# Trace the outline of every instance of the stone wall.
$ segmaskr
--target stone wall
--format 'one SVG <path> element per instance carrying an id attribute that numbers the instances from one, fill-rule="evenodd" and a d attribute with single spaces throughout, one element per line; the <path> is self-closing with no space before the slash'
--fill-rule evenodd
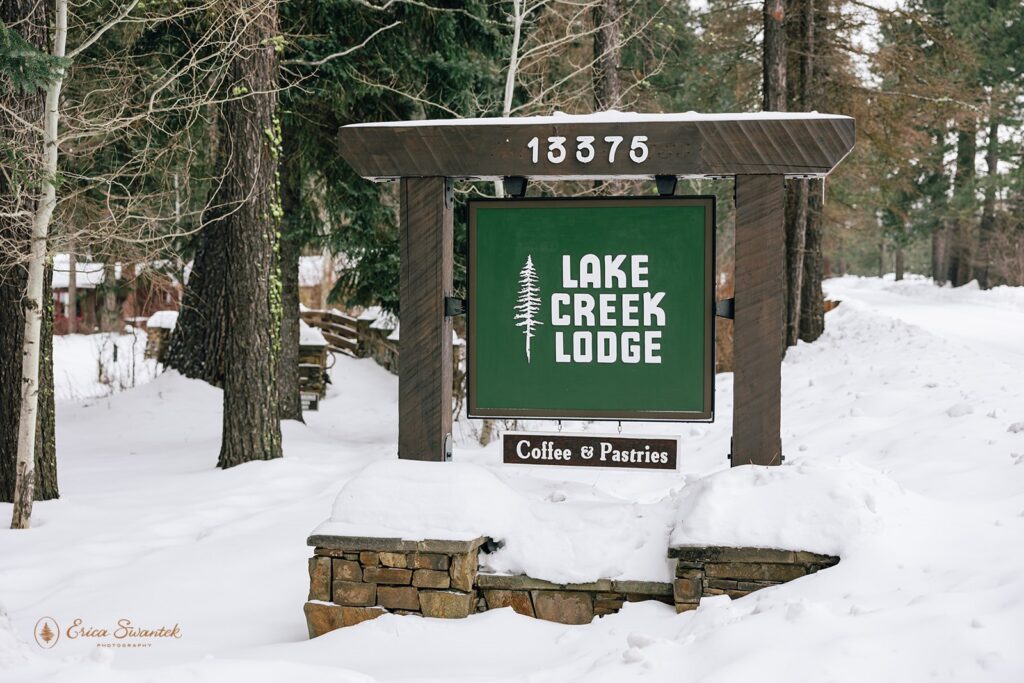
<path id="1" fill-rule="evenodd" d="M 517 612 L 524 615 L 567 624 L 588 624 L 594 617 L 615 613 L 627 602 L 654 600 L 673 605 L 673 587 L 672 583 L 633 581 L 618 581 L 603 579 L 591 583 L 571 584 L 557 584 L 521 575 L 477 574 L 476 587 L 483 603 L 481 610 L 511 607 Z"/>
<path id="2" fill-rule="evenodd" d="M 366 537 L 312 536 L 308 543 L 316 548 L 309 562 L 310 591 L 305 610 L 310 638 L 388 613 L 417 615 L 440 618 L 465 618 L 471 613 L 507 607 L 527 616 L 568 624 L 587 624 L 595 617 L 617 612 L 627 602 L 654 600 L 675 606 L 678 612 L 697 608 L 702 597 L 725 594 L 737 598 L 759 589 L 788 581 L 836 564 L 840 558 L 805 552 L 764 549 L 684 546 L 669 548 L 669 557 L 676 559 L 676 579 L 671 583 L 601 579 L 592 583 L 558 584 L 521 575 L 502 575 L 479 573 L 479 555 L 488 540 L 483 537 L 467 541 L 426 540 L 422 541 Z"/>
<path id="3" fill-rule="evenodd" d="M 481 538 L 469 541 L 409 541 L 394 539 L 324 536 L 310 537 L 310 544 L 315 546 L 314 555 L 309 561 L 310 591 L 305 610 L 310 638 L 331 630 L 377 617 L 386 612 L 444 618 L 464 618 L 477 609 L 477 596 L 474 584 L 478 569 L 478 552 L 485 539 Z"/>
<path id="4" fill-rule="evenodd" d="M 736 599 L 757 590 L 790 581 L 839 563 L 838 557 L 807 552 L 745 547 L 693 546 L 676 546 L 669 549 L 669 558 L 676 558 L 676 578 L 673 584 L 673 592 L 677 612 L 696 609 L 703 596 L 726 595 Z"/>

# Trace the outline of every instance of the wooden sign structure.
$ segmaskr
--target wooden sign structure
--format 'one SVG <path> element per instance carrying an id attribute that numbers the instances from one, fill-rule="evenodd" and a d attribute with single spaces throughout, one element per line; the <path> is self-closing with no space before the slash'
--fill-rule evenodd
<path id="1" fill-rule="evenodd" d="M 453 260 L 452 182 L 456 180 L 496 180 L 511 178 L 567 180 L 678 178 L 734 178 L 736 211 L 734 340 L 734 399 L 732 464 L 778 465 L 781 461 L 781 362 L 784 349 L 784 178 L 824 178 L 854 148 L 856 123 L 849 117 L 828 114 L 767 112 L 754 114 L 604 114 L 501 119 L 464 119 L 357 124 L 340 129 L 340 153 L 359 175 L 375 181 L 400 180 L 400 285 L 401 325 L 399 376 L 399 458 L 442 461 L 450 457 L 452 417 L 451 318 L 446 315 L 445 299 L 452 296 Z"/>

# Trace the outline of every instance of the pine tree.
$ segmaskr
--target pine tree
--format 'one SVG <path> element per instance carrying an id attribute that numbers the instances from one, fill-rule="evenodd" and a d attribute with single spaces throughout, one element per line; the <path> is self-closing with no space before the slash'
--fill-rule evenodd
<path id="1" fill-rule="evenodd" d="M 532 255 L 528 255 L 526 262 L 520 272 L 519 280 L 520 288 L 518 294 L 516 307 L 514 307 L 515 313 L 516 326 L 524 328 L 526 358 L 529 364 L 531 355 L 531 341 L 534 336 L 534 328 L 543 323 L 536 318 L 541 306 L 540 291 L 538 284 L 538 279 L 532 259 Z"/>
<path id="2" fill-rule="evenodd" d="M 54 635 L 52 630 L 49 625 L 49 622 L 44 622 L 43 626 L 40 632 L 40 636 L 44 642 L 49 643 L 53 639 Z"/>

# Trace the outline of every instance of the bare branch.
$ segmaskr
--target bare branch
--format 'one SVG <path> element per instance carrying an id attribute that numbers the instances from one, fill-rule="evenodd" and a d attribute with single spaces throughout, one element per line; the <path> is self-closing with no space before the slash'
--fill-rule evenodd
<path id="1" fill-rule="evenodd" d="M 373 38 L 382 33 L 398 26 L 403 22 L 396 21 L 389 25 L 376 30 L 360 43 L 344 50 L 324 57 L 318 60 L 302 60 L 294 59 L 281 61 L 283 65 L 292 65 L 318 67 L 332 60 L 346 56 L 366 46 Z"/>

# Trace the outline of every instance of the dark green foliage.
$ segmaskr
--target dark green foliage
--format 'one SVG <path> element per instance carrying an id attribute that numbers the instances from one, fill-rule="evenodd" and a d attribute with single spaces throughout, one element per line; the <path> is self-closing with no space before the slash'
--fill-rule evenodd
<path id="1" fill-rule="evenodd" d="M 38 50 L 29 43 L 14 29 L 0 22 L 0 77 L 0 82 L 5 88 L 12 87 L 25 93 L 31 93 L 45 88 L 60 76 L 62 71 L 71 63 L 69 59 L 55 57 Z"/>
<path id="2" fill-rule="evenodd" d="M 507 38 L 502 29 L 500 7 L 478 0 L 433 3 L 433 8 L 417 4 L 397 3 L 385 12 L 351 0 L 298 0 L 281 5 L 283 32 L 297 37 L 286 44 L 284 64 L 288 86 L 281 95 L 283 137 L 297 137 L 304 182 L 301 214 L 285 216 L 283 230 L 313 244 L 325 244 L 333 252 L 344 255 L 348 264 L 331 297 L 346 304 L 365 305 L 377 304 L 397 313 L 398 265 L 397 198 L 389 184 L 373 185 L 358 177 L 337 154 L 337 129 L 348 123 L 419 118 L 485 115 L 499 107 Z M 360 44 L 380 29 L 386 29 L 350 54 L 315 67 L 295 62 L 313 62 Z"/>

